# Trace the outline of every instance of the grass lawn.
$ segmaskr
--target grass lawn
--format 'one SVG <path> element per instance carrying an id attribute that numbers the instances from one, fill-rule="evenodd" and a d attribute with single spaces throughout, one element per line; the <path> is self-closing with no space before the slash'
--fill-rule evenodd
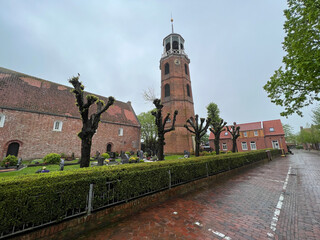
<path id="1" fill-rule="evenodd" d="M 0 179 L 1 177 L 16 176 L 30 174 L 31 174 L 35 173 L 38 169 L 42 169 L 43 166 L 37 166 L 33 167 L 27 167 L 21 170 L 17 171 L 5 172 L 1 172 L 0 175 Z M 47 170 L 52 171 L 58 171 L 60 170 L 60 166 L 58 165 L 47 165 L 46 168 Z M 80 168 L 80 165 L 72 165 L 70 166 L 66 166 L 64 167 L 64 171 L 70 170 L 72 169 L 76 169 Z M 39 173 L 42 174 L 50 174 L 50 172 L 48 173 Z"/>
<path id="2" fill-rule="evenodd" d="M 180 159 L 180 158 L 184 159 L 184 155 L 167 155 L 166 157 L 165 155 L 165 160 L 173 160 Z"/>

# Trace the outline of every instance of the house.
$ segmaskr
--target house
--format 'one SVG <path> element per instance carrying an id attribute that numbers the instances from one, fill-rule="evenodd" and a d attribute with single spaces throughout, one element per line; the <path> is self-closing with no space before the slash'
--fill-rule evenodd
<path id="1" fill-rule="evenodd" d="M 284 149 L 287 153 L 287 147 L 285 143 L 284 132 L 280 119 L 276 120 L 272 120 L 268 121 L 247 123 L 241 124 L 237 124 L 240 128 L 240 135 L 237 140 L 237 150 L 240 152 L 270 148 L 277 149 Z M 220 143 L 219 141 L 220 150 L 226 152 L 232 150 L 232 137 L 230 133 L 225 129 L 220 135 Z M 210 147 L 214 149 L 214 136 L 211 131 L 209 138 Z"/>
<path id="2" fill-rule="evenodd" d="M 0 67 L 0 160 L 9 154 L 13 154 L 25 160 L 30 159 L 41 158 L 50 153 L 63 153 L 70 156 L 73 152 L 77 158 L 80 156 L 81 148 L 81 143 L 80 139 L 77 135 L 80 131 L 82 127 L 79 111 L 75 103 L 75 96 L 70 92 L 71 88 L 52 82 Z M 140 148 L 140 124 L 132 107 L 130 102 L 125 103 L 117 100 L 107 111 L 101 115 L 101 121 L 92 142 L 92 154 L 98 152 L 135 151 Z M 105 102 L 107 102 L 107 97 L 97 96 Z M 96 106 L 92 106 L 94 112 Z"/>

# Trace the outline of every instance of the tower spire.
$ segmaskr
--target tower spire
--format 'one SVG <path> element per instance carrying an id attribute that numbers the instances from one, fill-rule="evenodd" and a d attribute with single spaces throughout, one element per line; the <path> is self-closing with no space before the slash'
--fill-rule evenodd
<path id="1" fill-rule="evenodd" d="M 172 29 L 172 33 L 174 33 L 173 23 L 172 12 L 171 15 L 171 23 Z"/>

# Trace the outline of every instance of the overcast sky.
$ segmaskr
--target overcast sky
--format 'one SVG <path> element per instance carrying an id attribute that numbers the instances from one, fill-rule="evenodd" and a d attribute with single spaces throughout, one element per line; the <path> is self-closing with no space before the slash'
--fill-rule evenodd
<path id="1" fill-rule="evenodd" d="M 170 16 L 172 11 L 175 32 L 181 34 L 185 40 L 185 49 L 191 61 L 190 71 L 195 111 L 201 117 L 207 117 L 206 106 L 211 102 L 217 103 L 223 118 L 230 124 L 235 121 L 241 123 L 277 119 L 294 127 L 295 132 L 307 123 L 311 123 L 311 110 L 314 106 L 303 109 L 304 118 L 292 114 L 288 119 L 280 117 L 281 108 L 271 103 L 262 87 L 281 65 L 284 54 L 282 44 L 285 34 L 283 30 L 284 17 L 282 12 L 286 7 L 286 0 L 231 0 L 227 1 L 209 0 L 205 1 L 183 0 L 143 0 L 112 1 L 102 0 L 81 1 L 77 0 L 36 0 L 0 0 L 0 66 L 65 85 L 71 86 L 66 80 L 79 72 L 86 91 L 105 96 L 112 96 L 123 102 L 131 101 L 136 114 L 151 110 L 153 106 L 143 100 L 142 94 L 144 89 L 153 88 L 160 97 L 160 78 L 159 61 L 163 50 L 162 41 L 164 37 L 171 33 Z"/>

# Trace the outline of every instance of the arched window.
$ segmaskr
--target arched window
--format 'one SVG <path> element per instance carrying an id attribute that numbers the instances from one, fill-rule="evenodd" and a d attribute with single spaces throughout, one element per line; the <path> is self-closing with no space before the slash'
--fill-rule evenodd
<path id="1" fill-rule="evenodd" d="M 182 51 L 184 48 L 183 44 L 181 42 L 180 47 Z"/>
<path id="2" fill-rule="evenodd" d="M 15 142 L 11 142 L 13 143 L 10 143 L 8 147 L 6 156 L 11 155 L 13 155 L 17 157 L 18 155 L 19 149 L 19 145 L 20 147 L 19 143 Z"/>
<path id="3" fill-rule="evenodd" d="M 170 70 L 169 67 L 169 63 L 166 63 L 165 66 L 165 74 L 169 74 Z"/>
<path id="4" fill-rule="evenodd" d="M 170 49 L 170 43 L 169 41 L 166 45 L 166 51 L 169 51 Z"/>
<path id="5" fill-rule="evenodd" d="M 112 144 L 110 143 L 107 144 L 106 152 L 111 152 L 112 150 Z"/>
<path id="6" fill-rule="evenodd" d="M 185 66 L 185 74 L 188 75 L 188 68 L 187 64 L 183 65 Z"/>
<path id="7" fill-rule="evenodd" d="M 171 96 L 170 95 L 170 86 L 171 85 L 167 84 L 165 86 L 165 97 Z"/>
<path id="8" fill-rule="evenodd" d="M 187 89 L 187 96 L 191 97 L 189 96 L 191 96 L 190 93 L 190 87 L 188 83 L 186 87 Z"/>
<path id="9" fill-rule="evenodd" d="M 179 49 L 179 45 L 178 41 L 173 41 L 173 47 L 172 45 L 173 49 L 179 50 L 177 49 Z"/>

